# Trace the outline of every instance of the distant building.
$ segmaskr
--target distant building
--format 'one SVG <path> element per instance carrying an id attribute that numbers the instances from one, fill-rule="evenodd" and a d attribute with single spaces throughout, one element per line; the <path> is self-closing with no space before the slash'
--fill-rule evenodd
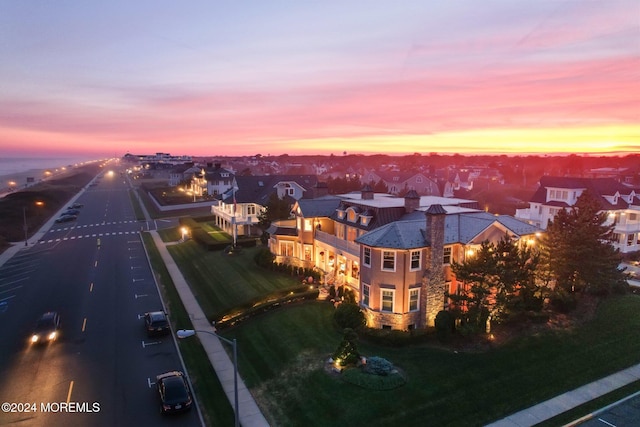
<path id="1" fill-rule="evenodd" d="M 516 218 L 546 230 L 547 225 L 561 209 L 567 209 L 574 205 L 582 193 L 588 189 L 599 199 L 602 211 L 608 212 L 609 216 L 608 224 L 614 224 L 614 246 L 624 253 L 640 250 L 640 195 L 632 188 L 622 184 L 613 178 L 588 178 L 543 176 L 540 180 L 540 186 L 529 202 L 529 208 L 516 210 Z"/>

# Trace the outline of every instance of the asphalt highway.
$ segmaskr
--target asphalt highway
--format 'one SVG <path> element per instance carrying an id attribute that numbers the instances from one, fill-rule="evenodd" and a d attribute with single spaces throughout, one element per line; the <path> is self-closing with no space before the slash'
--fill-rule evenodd
<path id="1" fill-rule="evenodd" d="M 118 171 L 112 174 L 106 172 L 75 201 L 84 204 L 76 221 L 54 224 L 40 241 L 22 250 L 0 268 L 0 401 L 2 405 L 0 425 L 41 426 L 154 426 L 171 425 L 192 426 L 201 425 L 196 409 L 176 416 L 162 416 L 155 386 L 155 375 L 173 370 L 184 370 L 172 335 L 159 338 L 148 338 L 144 330 L 143 313 L 163 308 L 139 234 L 149 224 L 136 221 L 130 198 L 128 184 Z M 38 317 L 45 311 L 57 311 L 61 317 L 61 337 L 55 342 L 40 346 L 31 344 L 28 339 Z"/>

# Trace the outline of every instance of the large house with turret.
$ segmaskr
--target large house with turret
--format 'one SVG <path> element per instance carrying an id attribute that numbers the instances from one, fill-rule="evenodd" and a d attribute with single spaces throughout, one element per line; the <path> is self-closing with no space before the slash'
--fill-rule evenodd
<path id="1" fill-rule="evenodd" d="M 293 209 L 294 219 L 274 224 L 270 230 L 269 246 L 277 261 L 323 270 L 326 283 L 352 290 L 366 315 L 368 327 L 406 330 L 434 325 L 436 314 L 448 306 L 447 293 L 456 293 L 459 286 L 451 272 L 450 263 L 473 256 L 484 240 L 496 242 L 506 235 L 525 246 L 535 244 L 540 228 L 504 215 L 498 216 L 479 210 L 476 202 L 472 200 L 419 195 L 411 190 L 403 197 L 374 193 L 368 185 L 360 192 L 298 200 Z"/>

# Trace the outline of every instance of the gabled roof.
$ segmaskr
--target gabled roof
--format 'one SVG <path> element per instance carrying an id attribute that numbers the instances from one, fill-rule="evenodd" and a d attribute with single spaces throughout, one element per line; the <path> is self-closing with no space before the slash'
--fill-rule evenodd
<path id="1" fill-rule="evenodd" d="M 486 212 L 476 212 L 474 213 L 448 214 L 445 218 L 445 225 L 444 244 L 448 245 L 457 243 L 468 244 L 483 232 L 493 226 L 498 226 L 504 228 L 512 234 L 518 236 L 534 234 L 541 229 L 506 215 L 495 216 Z M 419 220 L 414 220 L 392 222 L 365 234 L 356 239 L 356 242 L 367 246 L 394 249 L 412 249 L 430 246 L 426 230 L 426 219 Z"/>
<path id="2" fill-rule="evenodd" d="M 264 206 L 268 203 L 269 198 L 271 194 L 277 192 L 276 185 L 280 182 L 295 182 L 304 189 L 308 190 L 317 184 L 317 177 L 314 175 L 266 175 L 264 176 L 235 176 L 237 187 L 235 191 L 235 196 L 237 203 L 255 203 Z M 223 196 L 223 200 L 228 203 L 230 198 L 233 197 L 233 190 L 228 190 Z"/>
<path id="3" fill-rule="evenodd" d="M 611 204 L 604 196 L 612 196 L 618 193 L 621 195 L 628 195 L 634 190 L 611 178 L 591 178 L 543 176 L 540 180 L 540 186 L 529 202 L 561 207 L 568 207 L 567 203 L 546 202 L 547 192 L 547 188 L 554 188 L 572 190 L 590 190 L 594 195 L 599 196 L 602 209 L 625 209 L 629 205 L 623 200 L 619 199 L 618 204 Z"/>

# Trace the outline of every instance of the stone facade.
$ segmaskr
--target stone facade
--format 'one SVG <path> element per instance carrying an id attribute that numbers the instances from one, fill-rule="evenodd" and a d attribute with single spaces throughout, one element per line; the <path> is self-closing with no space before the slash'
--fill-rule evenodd
<path id="1" fill-rule="evenodd" d="M 443 268 L 445 219 L 446 213 L 440 205 L 433 205 L 426 211 L 427 233 L 430 245 L 429 255 L 427 257 L 427 265 L 423 276 L 420 296 L 421 310 L 424 315 L 425 322 L 423 326 L 434 326 L 437 313 L 444 309 L 446 285 Z"/>

